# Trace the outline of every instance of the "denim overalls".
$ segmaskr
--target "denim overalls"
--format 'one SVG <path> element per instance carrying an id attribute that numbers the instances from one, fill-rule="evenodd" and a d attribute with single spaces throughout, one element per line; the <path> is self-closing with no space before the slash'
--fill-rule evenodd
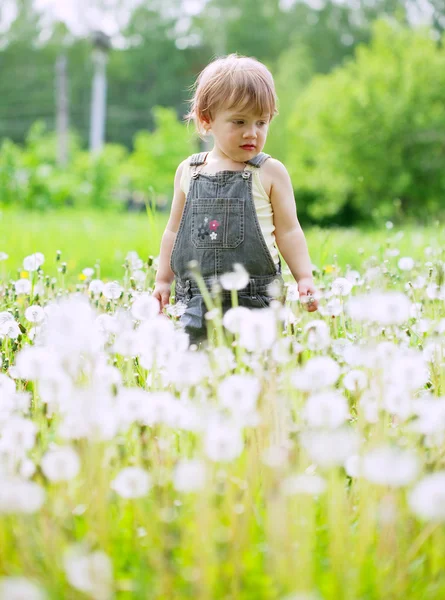
<path id="1" fill-rule="evenodd" d="M 278 280 L 282 287 L 281 266 L 275 264 L 264 239 L 258 220 L 252 194 L 252 173 L 246 168 L 242 171 L 222 171 L 211 175 L 198 172 L 197 167 L 204 165 L 207 153 L 199 153 L 191 157 L 190 166 L 194 167 L 182 217 L 172 252 L 170 265 L 175 275 L 176 289 L 176 301 L 187 303 L 187 309 L 180 319 L 190 337 L 190 343 L 196 343 L 206 337 L 207 330 L 204 316 L 207 310 L 200 292 L 189 270 L 189 261 L 196 260 L 208 289 L 223 274 L 233 270 L 234 263 L 241 263 L 250 274 L 249 284 L 238 292 L 239 305 L 251 308 L 267 308 L 271 299 L 267 292 L 269 284 Z M 258 168 L 270 157 L 266 153 L 261 153 L 245 163 Z M 230 292 L 222 290 L 223 312 L 231 307 Z"/>

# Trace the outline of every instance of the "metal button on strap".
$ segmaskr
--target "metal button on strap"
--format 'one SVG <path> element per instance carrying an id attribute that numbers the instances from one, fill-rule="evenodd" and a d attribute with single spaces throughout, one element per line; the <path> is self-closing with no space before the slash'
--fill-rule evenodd
<path id="1" fill-rule="evenodd" d="M 199 173 L 198 171 L 194 171 L 191 176 L 192 178 L 196 179 L 198 177 Z"/>
<path id="2" fill-rule="evenodd" d="M 248 179 L 250 178 L 250 171 L 243 171 L 242 173 L 242 177 L 247 180 Z"/>

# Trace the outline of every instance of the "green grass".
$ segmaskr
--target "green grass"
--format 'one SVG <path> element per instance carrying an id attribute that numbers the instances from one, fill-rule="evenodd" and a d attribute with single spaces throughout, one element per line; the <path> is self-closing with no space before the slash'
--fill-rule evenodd
<path id="1" fill-rule="evenodd" d="M 8 275 L 15 276 L 16 269 L 20 268 L 24 257 L 35 252 L 41 252 L 46 256 L 45 273 L 55 274 L 56 268 L 55 258 L 57 249 L 62 252 L 61 260 L 66 262 L 69 276 L 77 277 L 85 267 L 93 267 L 99 259 L 101 266 L 101 276 L 107 279 L 120 278 L 124 272 L 122 267 L 127 251 L 136 250 L 143 259 L 152 254 L 158 255 L 162 233 L 168 218 L 168 214 L 160 213 L 151 218 L 146 213 L 140 214 L 127 213 L 119 214 L 111 212 L 63 210 L 55 212 L 45 213 L 18 211 L 0 211 L 0 250 L 10 255 L 6 265 Z"/>
<path id="2" fill-rule="evenodd" d="M 7 277 L 15 277 L 24 257 L 38 251 L 46 255 L 45 273 L 56 274 L 55 254 L 58 249 L 62 252 L 62 260 L 67 263 L 69 279 L 76 279 L 84 267 L 92 267 L 100 260 L 100 275 L 105 279 L 120 279 L 123 274 L 123 262 L 128 251 L 135 250 L 144 260 L 150 255 L 158 255 L 162 233 L 168 218 L 168 213 L 146 214 L 118 214 L 111 212 L 63 210 L 55 212 L 43 213 L 10 210 L 0 212 L 0 251 L 8 253 L 9 259 L 4 265 Z M 353 268 L 361 268 L 364 257 L 375 256 L 379 265 L 385 258 L 385 251 L 388 247 L 400 249 L 400 256 L 411 256 L 416 259 L 424 258 L 423 247 L 427 244 L 437 247 L 444 247 L 444 231 L 438 227 L 420 228 L 411 226 L 402 230 L 372 229 L 309 228 L 305 231 L 313 264 L 320 267 L 337 262 L 342 267 L 349 265 Z"/>

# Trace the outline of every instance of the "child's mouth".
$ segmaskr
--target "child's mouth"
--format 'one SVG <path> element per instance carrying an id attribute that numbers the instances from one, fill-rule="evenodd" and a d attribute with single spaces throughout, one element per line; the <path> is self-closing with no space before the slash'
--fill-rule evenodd
<path id="1" fill-rule="evenodd" d="M 240 147 L 246 150 L 254 150 L 255 148 L 255 146 L 251 145 L 244 145 Z"/>

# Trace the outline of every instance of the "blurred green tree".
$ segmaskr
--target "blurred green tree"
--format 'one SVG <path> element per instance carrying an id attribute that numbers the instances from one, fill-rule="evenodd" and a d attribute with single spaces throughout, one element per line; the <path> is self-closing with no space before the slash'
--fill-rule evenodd
<path id="1" fill-rule="evenodd" d="M 305 209 L 313 218 L 331 217 L 345 210 L 365 218 L 388 218 L 402 214 L 423 218 L 432 211 L 444 207 L 445 189 L 444 165 L 445 161 L 445 50 L 432 39 L 430 29 L 411 30 L 394 22 L 381 21 L 374 24 L 372 45 L 358 47 L 354 59 L 327 76 L 316 76 L 295 103 L 289 129 L 290 145 L 286 161 L 292 175 L 298 198 L 304 199 Z"/>

